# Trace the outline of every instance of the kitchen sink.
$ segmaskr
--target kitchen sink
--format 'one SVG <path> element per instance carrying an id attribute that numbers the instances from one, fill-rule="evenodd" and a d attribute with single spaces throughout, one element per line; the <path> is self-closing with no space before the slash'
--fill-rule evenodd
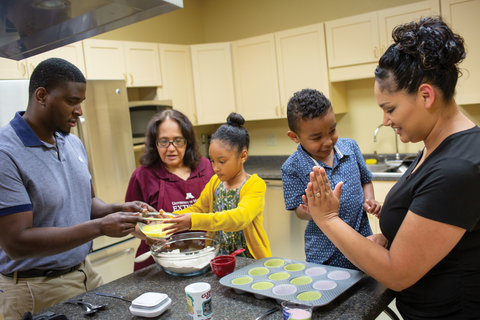
<path id="1" fill-rule="evenodd" d="M 387 165 L 382 163 L 383 164 L 367 164 L 367 168 L 370 172 L 374 173 L 375 172 L 387 172 Z"/>
<path id="2" fill-rule="evenodd" d="M 371 164 L 367 164 L 367 168 L 370 172 L 375 173 L 404 173 L 408 168 L 408 167 L 412 162 L 412 160 L 408 160 L 404 159 L 405 160 L 387 160 L 383 163 Z"/>

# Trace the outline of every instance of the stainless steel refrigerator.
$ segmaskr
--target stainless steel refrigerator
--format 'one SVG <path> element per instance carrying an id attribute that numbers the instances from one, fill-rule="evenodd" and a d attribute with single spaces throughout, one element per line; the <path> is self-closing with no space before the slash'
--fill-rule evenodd
<path id="1" fill-rule="evenodd" d="M 92 176 L 92 181 L 96 196 L 108 203 L 123 203 L 129 180 L 135 168 L 135 163 L 129 109 L 126 86 L 124 80 L 88 80 L 87 85 L 86 98 L 82 106 L 83 115 L 78 123 L 76 132 L 71 131 L 78 135 L 84 144 L 88 156 L 90 172 Z M 93 240 L 93 252 L 88 256 L 96 271 L 100 273 L 106 283 L 133 272 L 135 253 L 140 241 L 130 236 L 119 238 L 112 238 L 103 236 Z"/>
<path id="2" fill-rule="evenodd" d="M 124 202 L 126 190 L 131 175 L 135 169 L 135 163 L 129 109 L 126 86 L 124 80 L 88 80 L 87 85 L 86 99 L 82 105 L 83 115 L 72 132 L 81 138 L 88 156 L 89 167 L 96 196 L 108 203 L 120 203 Z M 138 241 L 130 236 L 122 238 L 99 237 L 93 241 L 93 251 L 90 255 L 90 259 L 95 268 L 99 271 L 107 282 L 133 271 L 133 261 Z M 25 110 L 28 103 L 28 80 L 1 80 L 0 85 L 0 126 L 8 124 L 17 111 Z"/>
<path id="3" fill-rule="evenodd" d="M 124 202 L 125 192 L 131 175 L 135 169 L 135 164 L 127 92 L 124 80 L 88 80 L 87 85 L 86 98 L 82 106 L 83 114 L 74 133 L 78 135 L 84 144 L 89 159 L 89 167 L 95 192 L 98 197 L 108 203 L 119 203 Z"/>

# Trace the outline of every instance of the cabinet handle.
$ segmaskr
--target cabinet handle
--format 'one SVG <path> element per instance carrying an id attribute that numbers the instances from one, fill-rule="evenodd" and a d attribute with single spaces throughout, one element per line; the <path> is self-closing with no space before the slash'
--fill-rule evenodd
<path id="1" fill-rule="evenodd" d="M 31 69 L 32 73 L 35 68 L 35 65 L 32 63 L 30 63 L 32 71 Z"/>
<path id="2" fill-rule="evenodd" d="M 278 106 L 275 106 L 275 112 L 277 117 L 279 117 L 278 108 Z"/>
<path id="3" fill-rule="evenodd" d="M 374 57 L 377 58 L 378 58 L 378 47 L 375 46 L 374 49 Z"/>
<path id="4" fill-rule="evenodd" d="M 94 266 L 95 267 L 109 262 L 124 255 L 128 255 L 133 253 L 134 252 L 134 248 L 128 248 L 124 250 L 123 250 L 112 255 L 111 255 L 101 258 L 100 259 L 91 261 L 93 267 Z"/>
<path id="5" fill-rule="evenodd" d="M 281 115 L 282 117 L 285 116 L 284 106 L 282 106 L 281 109 Z"/>
<path id="6" fill-rule="evenodd" d="M 130 73 L 131 81 L 132 86 L 134 81 L 133 75 L 134 74 Z"/>
<path id="7" fill-rule="evenodd" d="M 386 49 L 384 45 L 382 45 L 381 48 L 381 54 L 383 55 L 385 53 Z"/>
<path id="8" fill-rule="evenodd" d="M 197 124 L 198 124 L 198 121 L 196 113 L 193 114 L 194 118 L 194 123 Z"/>
<path id="9" fill-rule="evenodd" d="M 125 83 L 129 83 L 128 82 L 127 74 L 125 73 L 123 73 L 125 79 Z"/>
<path id="10" fill-rule="evenodd" d="M 21 63 L 22 71 L 22 76 L 25 76 L 26 72 L 26 66 L 24 62 Z"/>

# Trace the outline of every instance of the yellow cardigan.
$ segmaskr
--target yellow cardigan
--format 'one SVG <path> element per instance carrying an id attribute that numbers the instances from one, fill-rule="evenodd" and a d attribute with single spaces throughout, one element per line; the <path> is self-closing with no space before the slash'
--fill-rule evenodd
<path id="1" fill-rule="evenodd" d="M 263 226 L 263 221 L 264 199 L 266 188 L 266 184 L 257 174 L 253 174 L 245 183 L 240 190 L 240 200 L 237 208 L 229 210 L 213 213 L 213 201 L 215 191 L 220 182 L 218 176 L 214 175 L 206 185 L 199 198 L 192 206 L 174 213 L 191 213 L 191 230 L 197 230 L 216 231 L 221 230 L 230 232 L 243 230 L 248 248 L 255 259 L 260 259 L 271 256 L 270 244 Z"/>

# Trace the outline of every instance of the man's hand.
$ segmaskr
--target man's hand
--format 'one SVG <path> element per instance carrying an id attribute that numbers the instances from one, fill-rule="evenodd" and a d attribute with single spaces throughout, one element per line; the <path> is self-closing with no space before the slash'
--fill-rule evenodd
<path id="1" fill-rule="evenodd" d="M 135 227 L 138 222 L 146 222 L 141 216 L 139 212 L 132 213 L 128 212 L 116 212 L 101 218 L 100 228 L 102 234 L 107 236 L 114 237 L 122 237 L 127 235 L 134 231 L 135 231 Z"/>
<path id="2" fill-rule="evenodd" d="M 155 209 L 146 203 L 139 201 L 135 201 L 131 202 L 127 202 L 122 204 L 118 204 L 115 208 L 115 212 L 120 212 L 118 211 L 125 212 L 137 212 L 144 213 L 148 211 L 148 212 L 152 212 L 156 211 Z"/>

